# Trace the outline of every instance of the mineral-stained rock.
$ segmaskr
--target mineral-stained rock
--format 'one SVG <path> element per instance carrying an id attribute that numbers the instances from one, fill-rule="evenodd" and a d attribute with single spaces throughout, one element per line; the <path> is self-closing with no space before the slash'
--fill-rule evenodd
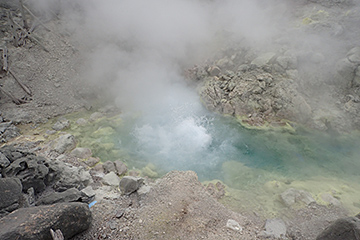
<path id="1" fill-rule="evenodd" d="M 71 155 L 78 158 L 83 159 L 87 159 L 92 156 L 92 154 L 91 149 L 87 148 L 80 148 L 78 147 L 71 151 Z"/>
<path id="2" fill-rule="evenodd" d="M 52 126 L 52 130 L 53 129 L 57 131 L 59 131 L 67 128 L 70 127 L 70 121 L 65 118 L 61 118 Z"/>
<path id="3" fill-rule="evenodd" d="M 120 187 L 121 192 L 126 195 L 130 195 L 132 193 L 136 191 L 143 185 L 144 181 L 144 179 L 140 177 L 139 177 L 126 176 L 122 178 L 119 185 Z"/>
<path id="4" fill-rule="evenodd" d="M 283 220 L 279 219 L 269 219 L 266 221 L 264 235 L 267 237 L 271 237 L 280 238 L 285 237 L 287 229 L 286 230 L 286 226 Z"/>
<path id="5" fill-rule="evenodd" d="M 63 154 L 64 152 L 72 150 L 76 146 L 76 142 L 74 136 L 70 134 L 66 134 L 61 136 L 55 140 L 54 150 L 60 154 Z"/>
<path id="6" fill-rule="evenodd" d="M 54 192 L 44 196 L 41 196 L 39 200 L 36 203 L 36 205 L 48 205 L 61 202 L 76 202 L 81 200 L 82 194 L 78 189 L 74 188 L 70 188 L 63 192 Z"/>
<path id="7" fill-rule="evenodd" d="M 22 195 L 22 186 L 20 180 L 16 178 L 0 178 L 0 217 L 3 215 L 16 209 L 20 206 L 20 203 Z"/>
<path id="8" fill-rule="evenodd" d="M 50 229 L 56 230 L 60 229 L 66 240 L 85 230 L 89 227 L 92 219 L 90 210 L 87 204 L 81 203 L 59 203 L 53 205 L 34 207 L 19 209 L 0 219 L 0 239 L 5 240 L 21 239 L 32 240 L 39 240 L 52 239 L 50 233 Z"/>
<path id="9" fill-rule="evenodd" d="M 347 217 L 349 218 L 344 218 L 336 220 L 336 221 L 329 226 L 322 232 L 317 236 L 316 240 L 335 240 L 346 239 L 350 240 L 355 239 L 353 240 L 359 239 L 358 236 L 360 236 L 360 219 L 356 217 Z"/>
<path id="10" fill-rule="evenodd" d="M 298 190 L 293 188 L 290 188 L 281 194 L 281 198 L 285 204 L 285 205 L 290 206 L 294 205 L 296 203 L 303 203 L 307 205 L 315 201 L 311 195 L 311 194 L 307 192 L 302 190 Z"/>

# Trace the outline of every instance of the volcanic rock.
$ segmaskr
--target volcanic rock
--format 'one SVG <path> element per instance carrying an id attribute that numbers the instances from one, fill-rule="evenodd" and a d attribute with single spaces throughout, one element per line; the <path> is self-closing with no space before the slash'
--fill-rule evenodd
<path id="1" fill-rule="evenodd" d="M 317 236 L 316 240 L 332 240 L 347 239 L 351 240 L 352 239 L 358 239 L 358 236 L 360 236 L 360 219 L 356 217 L 350 217 L 346 218 L 342 218 L 337 220 L 329 226 L 322 232 Z"/>
<path id="2" fill-rule="evenodd" d="M 76 202 L 81 200 L 82 194 L 78 189 L 74 188 L 70 188 L 63 192 L 54 192 L 40 197 L 38 201 L 37 200 L 36 205 L 48 205 L 61 202 Z"/>
<path id="3" fill-rule="evenodd" d="M 121 192 L 126 195 L 129 195 L 134 192 L 138 190 L 144 183 L 144 179 L 140 177 L 139 177 L 126 176 L 122 178 L 119 185 Z"/>
<path id="4" fill-rule="evenodd" d="M 19 209 L 0 219 L 0 239 L 4 240 L 23 239 L 31 240 L 52 239 L 50 233 L 50 229 L 56 230 L 60 229 L 66 240 L 85 230 L 89 227 L 92 219 L 90 210 L 87 204 L 81 203 L 59 203 L 53 205 L 34 207 Z"/>
<path id="5" fill-rule="evenodd" d="M 22 200 L 22 186 L 20 180 L 16 178 L 0 178 L 0 217 L 16 209 L 20 206 L 21 198 Z"/>

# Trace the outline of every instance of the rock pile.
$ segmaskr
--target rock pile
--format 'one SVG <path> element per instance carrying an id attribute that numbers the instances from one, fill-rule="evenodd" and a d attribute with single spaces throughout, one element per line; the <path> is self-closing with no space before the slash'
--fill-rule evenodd
<path id="1" fill-rule="evenodd" d="M 90 174 L 80 167 L 74 167 L 57 160 L 51 161 L 43 157 L 34 154 L 28 151 L 10 146 L 5 146 L 0 149 L 0 173 L 2 178 L 0 178 L 0 218 L 0 225 L 2 226 L 0 230 L 0 239 L 16 239 L 19 237 L 29 239 L 50 239 L 50 229 L 60 229 L 66 238 L 69 238 L 89 227 L 91 220 L 91 213 L 87 203 L 93 199 L 86 192 L 80 191 L 90 184 L 92 181 Z"/>

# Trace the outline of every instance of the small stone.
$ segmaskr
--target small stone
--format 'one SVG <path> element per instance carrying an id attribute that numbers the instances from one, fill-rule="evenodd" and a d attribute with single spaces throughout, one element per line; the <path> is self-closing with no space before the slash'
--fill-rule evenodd
<path id="1" fill-rule="evenodd" d="M 124 214 L 125 211 L 122 209 L 120 210 L 118 210 L 115 215 L 116 218 L 121 218 Z"/>
<path id="2" fill-rule="evenodd" d="M 92 167 L 96 165 L 96 164 L 100 162 L 100 159 L 98 158 L 91 157 L 89 158 L 85 161 L 85 164 L 90 167 Z M 102 170 L 103 172 L 103 169 Z"/>
<path id="3" fill-rule="evenodd" d="M 70 121 L 64 118 L 61 118 L 53 125 L 52 129 L 57 130 L 55 131 L 59 131 L 70 127 Z"/>
<path id="4" fill-rule="evenodd" d="M 115 221 L 112 221 L 108 222 L 108 225 L 111 230 L 113 230 L 117 229 L 117 225 Z"/>
<path id="5" fill-rule="evenodd" d="M 240 232 L 242 231 L 242 227 L 240 226 L 238 222 L 232 219 L 229 219 L 227 222 L 226 227 L 231 229 L 235 231 L 240 231 Z"/>
<path id="6" fill-rule="evenodd" d="M 94 113 L 90 115 L 89 120 L 91 122 L 93 122 L 97 120 L 102 118 L 103 116 L 104 118 L 104 114 L 99 112 L 94 112 Z"/>
<path id="7" fill-rule="evenodd" d="M 321 199 L 328 204 L 330 204 L 334 206 L 341 206 L 341 202 L 330 194 L 328 193 L 322 193 L 320 196 Z"/>
<path id="8" fill-rule="evenodd" d="M 77 158 L 83 159 L 87 159 L 87 158 L 91 157 L 92 154 L 91 149 L 87 148 L 75 148 L 75 149 L 71 151 L 71 155 Z"/>
<path id="9" fill-rule="evenodd" d="M 144 179 L 140 177 L 138 177 L 126 176 L 122 178 L 119 185 L 121 192 L 126 195 L 130 195 L 132 193 L 136 191 L 143 185 L 144 181 Z"/>
<path id="10" fill-rule="evenodd" d="M 119 160 L 115 160 L 117 161 L 114 161 L 114 165 L 116 170 L 116 173 L 120 176 L 126 173 L 128 169 L 127 170 L 127 166 L 124 163 Z"/>
<path id="11" fill-rule="evenodd" d="M 311 195 L 311 194 L 307 192 L 302 190 L 298 190 L 293 188 L 289 188 L 281 194 L 281 198 L 285 204 L 287 206 L 291 206 L 295 204 L 296 203 L 301 203 L 301 202 L 307 205 L 308 205 L 311 203 L 315 202 L 315 201 Z"/>
<path id="12" fill-rule="evenodd" d="M 115 172 L 116 172 L 116 168 L 115 167 L 114 162 L 110 161 L 107 161 L 103 163 L 103 165 L 104 173 Z"/>
<path id="13" fill-rule="evenodd" d="M 287 229 L 286 230 L 286 226 L 283 220 L 279 219 L 268 219 L 266 222 L 265 226 L 265 230 L 264 232 L 265 236 L 270 237 L 280 238 L 285 237 Z"/>
<path id="14" fill-rule="evenodd" d="M 118 176 L 113 172 L 111 172 L 107 174 L 103 177 L 103 182 L 105 185 L 114 186 L 118 186 L 120 182 L 120 180 Z"/>
<path id="15" fill-rule="evenodd" d="M 87 187 L 81 190 L 81 192 L 83 196 L 82 198 L 83 202 L 90 202 L 94 198 L 96 194 L 92 187 L 91 186 L 87 186 Z"/>
<path id="16" fill-rule="evenodd" d="M 211 76 L 217 76 L 219 75 L 221 71 L 219 67 L 215 66 L 211 66 L 210 68 L 209 66 L 208 72 L 210 75 Z"/>
<path id="17" fill-rule="evenodd" d="M 87 120 L 86 120 L 83 118 L 79 118 L 76 122 L 76 124 L 82 126 L 87 124 Z"/>

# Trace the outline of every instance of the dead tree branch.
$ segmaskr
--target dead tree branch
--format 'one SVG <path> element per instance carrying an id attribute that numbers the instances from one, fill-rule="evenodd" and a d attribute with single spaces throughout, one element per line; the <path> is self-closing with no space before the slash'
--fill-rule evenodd
<path id="1" fill-rule="evenodd" d="M 8 11 L 8 17 L 9 25 L 11 30 L 13 41 L 14 46 L 17 47 L 18 47 L 18 39 L 17 32 L 15 27 L 15 23 L 14 22 L 10 11 Z"/>
<path id="2" fill-rule="evenodd" d="M 16 105 L 19 105 L 25 103 L 27 102 L 21 99 L 18 99 L 11 94 L 11 93 L 6 91 L 0 87 L 0 92 L 1 92 L 6 96 L 12 100 Z"/>
<path id="3" fill-rule="evenodd" d="M 64 240 L 64 237 L 61 231 L 60 229 L 59 231 L 59 229 L 54 232 L 54 230 L 50 229 L 51 237 L 52 235 L 53 240 Z"/>
<path id="4" fill-rule="evenodd" d="M 23 27 L 26 29 L 30 28 L 29 27 L 27 22 L 25 13 L 24 8 L 23 0 L 19 0 L 20 5 L 20 9 L 23 22 Z"/>
<path id="5" fill-rule="evenodd" d="M 7 71 L 9 72 L 12 77 L 13 77 L 20 86 L 28 95 L 32 96 L 32 93 L 30 89 L 25 85 L 18 80 L 15 76 L 11 70 Z"/>
<path id="6" fill-rule="evenodd" d="M 3 67 L 3 70 L 6 72 L 8 72 L 8 54 L 7 47 L 5 46 L 1 48 L 0 49 L 1 50 L 2 50 Z"/>

